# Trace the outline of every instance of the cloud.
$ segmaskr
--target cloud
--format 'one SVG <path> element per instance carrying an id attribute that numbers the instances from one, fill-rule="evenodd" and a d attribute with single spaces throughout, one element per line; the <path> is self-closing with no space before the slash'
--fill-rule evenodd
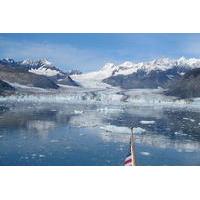
<path id="1" fill-rule="evenodd" d="M 74 68 L 78 68 L 83 71 L 88 71 L 93 70 L 102 66 L 105 62 L 109 62 L 111 59 L 97 51 L 94 51 L 86 49 L 77 48 L 72 46 L 68 44 L 63 44 L 45 43 L 47 42 L 40 43 L 36 43 L 28 41 L 10 41 L 0 37 L 0 58 L 13 58 L 18 60 L 27 59 L 35 59 L 46 58 L 50 60 L 51 62 L 65 70 Z"/>

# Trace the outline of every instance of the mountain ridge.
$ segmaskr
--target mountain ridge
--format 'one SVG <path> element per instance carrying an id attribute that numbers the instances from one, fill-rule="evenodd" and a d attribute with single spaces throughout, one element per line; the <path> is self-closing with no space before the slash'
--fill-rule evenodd
<path id="1" fill-rule="evenodd" d="M 0 60 L 0 64 L 13 70 L 29 73 L 37 75 L 45 76 L 46 77 L 57 84 L 61 84 L 61 80 L 62 80 L 62 84 L 72 86 L 79 86 L 74 80 L 73 81 L 69 75 L 69 74 L 76 73 L 78 73 L 78 71 L 76 70 L 68 72 L 65 72 L 61 70 L 55 66 L 50 62 L 46 59 L 32 60 L 28 60 L 16 61 L 13 59 L 8 58 L 6 59 L 2 59 Z"/>

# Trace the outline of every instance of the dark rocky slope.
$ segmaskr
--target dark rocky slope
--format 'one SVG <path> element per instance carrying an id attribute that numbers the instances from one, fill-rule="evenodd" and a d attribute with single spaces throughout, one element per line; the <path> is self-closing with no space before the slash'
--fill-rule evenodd
<path id="1" fill-rule="evenodd" d="M 196 68 L 198 69 L 194 69 L 188 72 L 179 80 L 175 82 L 170 86 L 168 91 L 165 93 L 168 95 L 176 96 L 181 98 L 185 98 L 200 97 L 200 68 Z"/>
<path id="2" fill-rule="evenodd" d="M 161 87 L 166 88 L 171 81 L 177 79 L 181 78 L 181 74 L 183 71 L 184 73 L 186 69 L 182 69 L 174 67 L 173 69 L 169 69 L 165 71 L 157 70 L 152 71 L 148 73 L 142 70 L 141 70 L 136 73 L 131 74 L 127 75 L 122 75 L 112 76 L 108 78 L 102 81 L 113 86 L 118 86 L 125 89 L 132 89 L 145 88 L 149 88 L 151 89 Z"/>
<path id="3" fill-rule="evenodd" d="M 48 61 L 46 59 L 42 59 L 37 61 L 18 61 L 18 62 L 12 59 L 3 59 L 1 60 L 0 61 L 0 65 L 4 65 L 3 66 L 11 69 L 14 70 L 26 72 L 32 72 L 29 70 L 48 70 L 52 71 L 57 72 L 57 74 L 52 76 L 47 76 L 44 74 L 42 74 L 32 73 L 38 75 L 42 75 L 46 77 L 50 80 L 57 84 L 60 84 L 72 86 L 79 86 L 75 81 L 71 79 L 70 75 L 77 74 L 78 74 L 82 73 L 77 70 L 72 70 L 72 71 L 67 73 L 54 66 Z"/>
<path id="4" fill-rule="evenodd" d="M 33 87 L 46 88 L 56 89 L 60 87 L 52 81 L 48 78 L 44 76 L 34 74 L 27 71 L 23 69 L 14 69 L 11 67 L 7 65 L 7 66 L 0 64 L 0 79 L 11 83 L 16 83 L 24 85 Z"/>
<path id="5" fill-rule="evenodd" d="M 1 80 L 0 81 L 0 95 L 4 94 L 8 94 L 14 92 L 15 90 L 12 86 L 5 82 Z"/>

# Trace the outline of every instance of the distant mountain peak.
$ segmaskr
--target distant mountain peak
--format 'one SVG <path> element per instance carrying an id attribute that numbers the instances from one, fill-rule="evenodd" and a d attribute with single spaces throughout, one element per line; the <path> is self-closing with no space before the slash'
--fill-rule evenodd
<path id="1" fill-rule="evenodd" d="M 106 63 L 102 68 L 101 70 L 108 70 L 112 69 L 116 67 L 114 63 Z"/>
<path id="2" fill-rule="evenodd" d="M 44 66 L 49 66 L 47 67 L 53 66 L 52 63 L 45 58 L 37 60 L 33 60 L 27 59 L 19 62 L 23 65 L 34 66 L 41 66 L 39 67 Z"/>
<path id="3" fill-rule="evenodd" d="M 121 64 L 118 66 L 131 67 L 132 67 L 134 63 L 130 61 L 126 61 Z"/>
<path id="4" fill-rule="evenodd" d="M 57 83 L 66 85 L 75 86 L 79 86 L 76 82 L 71 79 L 70 75 L 75 74 L 80 74 L 81 72 L 77 70 L 72 70 L 69 75 L 69 72 L 65 72 L 61 70 L 55 66 L 48 60 L 45 58 L 37 60 L 32 60 L 28 59 L 20 61 L 16 61 L 13 59 L 8 58 L 6 59 L 0 59 L 0 70 L 3 69 L 7 70 L 11 70 L 14 75 L 15 73 L 16 79 L 19 82 L 23 81 L 23 77 L 17 77 L 20 76 L 18 72 L 26 74 L 24 75 L 28 77 L 33 77 L 35 76 L 32 74 L 39 75 L 41 76 L 36 76 L 34 77 L 38 77 L 38 79 L 45 79 L 44 76 L 48 78 L 47 82 L 51 80 L 53 84 L 57 84 Z M 41 77 L 42 74 L 43 78 Z"/>
<path id="5" fill-rule="evenodd" d="M 4 58 L 1 60 L 0 61 L 6 63 L 10 63 L 11 64 L 15 62 L 14 59 L 10 58 Z"/>
<path id="6" fill-rule="evenodd" d="M 41 58 L 38 62 L 46 66 L 52 66 L 52 63 L 45 58 L 42 59 Z"/>

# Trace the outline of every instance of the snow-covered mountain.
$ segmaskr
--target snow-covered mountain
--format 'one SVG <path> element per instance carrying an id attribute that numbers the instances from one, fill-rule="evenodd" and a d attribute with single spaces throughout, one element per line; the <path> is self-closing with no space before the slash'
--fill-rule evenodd
<path id="1" fill-rule="evenodd" d="M 58 76 L 64 76 L 65 74 L 64 72 L 57 68 L 50 62 L 46 59 L 41 59 L 37 61 L 25 60 L 20 63 L 23 67 L 23 65 L 29 68 L 29 70 L 28 71 L 35 74 L 42 75 L 49 77 L 60 75 Z"/>
<path id="2" fill-rule="evenodd" d="M 37 60 L 28 60 L 30 59 L 20 61 L 16 61 L 13 59 L 10 58 L 0 59 L 0 64 L 8 65 L 13 67 L 14 68 L 22 69 L 27 70 L 32 73 L 34 73 L 40 75 L 48 76 L 49 77 L 58 75 L 62 76 L 69 75 L 77 74 L 81 74 L 82 73 L 78 70 L 74 69 L 69 71 L 70 72 L 65 72 L 60 69 L 54 65 L 48 60 L 45 58 Z"/>
<path id="3" fill-rule="evenodd" d="M 70 78 L 69 73 L 67 72 L 65 72 L 56 67 L 50 62 L 46 59 L 34 60 L 30 60 L 16 61 L 13 59 L 8 58 L 0 60 L 0 65 L 4 66 L 4 68 L 7 67 L 7 69 L 10 69 L 14 72 L 12 73 L 16 72 L 16 74 L 20 71 L 24 73 L 29 73 L 37 75 L 41 75 L 46 77 L 57 84 L 61 84 L 73 86 L 78 86 L 78 84 Z M 70 72 L 71 74 L 73 73 L 71 72 Z"/>
<path id="4" fill-rule="evenodd" d="M 32 60 L 28 60 L 16 61 L 13 59 L 8 58 L 0 60 L 0 64 L 7 65 L 8 65 L 14 68 L 23 70 L 27 71 L 40 75 L 50 76 L 54 76 L 59 74 L 60 75 L 64 75 L 65 73 L 61 71 L 61 70 L 57 68 L 50 62 L 46 59 L 42 59 L 34 61 Z"/>
<path id="5" fill-rule="evenodd" d="M 101 82 L 114 86 L 119 86 L 126 89 L 133 88 L 151 88 L 164 87 L 167 83 L 171 81 L 179 78 L 183 76 L 184 74 L 192 69 L 200 67 L 200 59 L 193 58 L 187 59 L 183 57 L 178 59 L 174 59 L 164 58 L 158 59 L 147 62 L 142 62 L 136 63 L 128 61 L 118 65 L 112 63 L 108 63 L 104 66 L 98 71 L 80 75 L 73 77 L 78 81 L 82 82 L 83 84 L 88 80 L 93 80 Z"/>
<path id="6" fill-rule="evenodd" d="M 35 61 L 30 60 L 16 61 L 12 59 L 4 59 L 0 60 L 0 64 L 11 67 L 15 69 L 25 71 L 33 74 L 46 76 L 47 77 L 57 84 L 62 84 L 74 86 L 82 85 L 83 87 L 90 88 L 99 88 L 120 87 L 124 89 L 145 88 L 150 88 L 167 87 L 173 82 L 182 78 L 184 74 L 188 72 L 193 69 L 200 68 L 200 59 L 192 58 L 187 59 L 187 58 L 182 57 L 178 59 L 161 58 L 150 61 L 144 62 L 133 62 L 127 61 L 121 64 L 117 65 L 112 63 L 108 63 L 103 66 L 100 70 L 83 74 L 82 74 L 77 70 L 73 70 L 69 72 L 65 72 L 56 67 L 50 62 L 46 59 L 42 59 Z"/>

